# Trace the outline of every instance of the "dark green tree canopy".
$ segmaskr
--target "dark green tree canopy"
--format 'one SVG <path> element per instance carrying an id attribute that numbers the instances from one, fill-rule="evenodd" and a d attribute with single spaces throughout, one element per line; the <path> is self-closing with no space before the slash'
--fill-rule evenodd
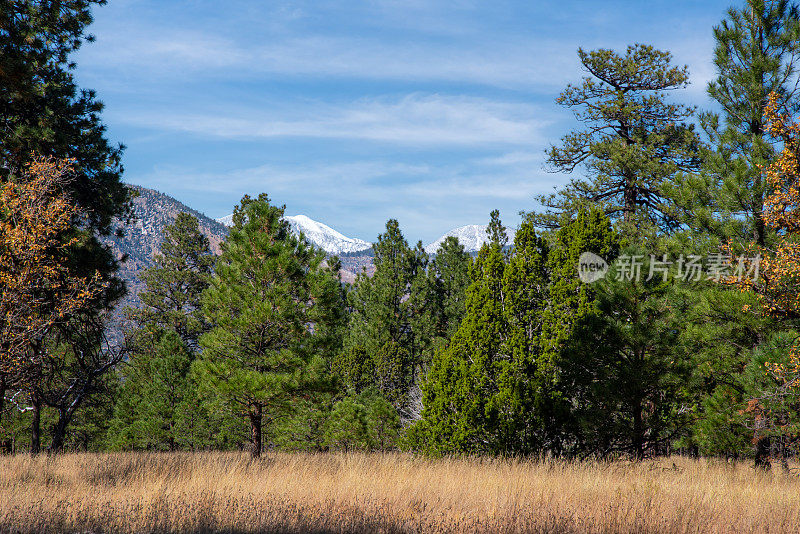
<path id="1" fill-rule="evenodd" d="M 324 253 L 293 234 L 283 216 L 285 208 L 272 205 L 266 194 L 255 199 L 245 196 L 234 212 L 234 225 L 218 259 L 210 286 L 203 294 L 203 310 L 215 327 L 200 338 L 203 351 L 195 366 L 202 385 L 224 399 L 250 420 L 254 455 L 261 455 L 262 417 L 270 423 L 292 409 L 292 398 L 312 396 L 314 391 L 326 388 L 327 372 L 332 354 L 338 349 L 342 306 L 337 267 L 326 264 Z"/>
<path id="2" fill-rule="evenodd" d="M 143 327 L 147 325 L 175 331 L 187 346 L 196 348 L 199 337 L 208 327 L 201 308 L 201 295 L 208 286 L 214 262 L 214 258 L 210 250 L 208 238 L 200 231 L 197 218 L 186 213 L 180 213 L 172 224 L 166 227 L 159 254 L 154 256 L 154 265 L 146 270 L 142 278 L 148 288 L 139 295 L 142 304 L 141 308 L 128 310 L 128 315 Z"/>
<path id="3" fill-rule="evenodd" d="M 607 48 L 588 52 L 582 49 L 578 52 L 581 62 L 588 73 L 580 86 L 569 85 L 556 102 L 573 110 L 576 118 L 586 127 L 563 137 L 561 146 L 553 146 L 548 152 L 548 163 L 554 172 L 572 172 L 580 166 L 585 168 L 587 178 L 575 178 L 560 192 L 537 197 L 546 209 L 543 213 L 534 214 L 532 220 L 538 225 L 553 229 L 574 217 L 582 205 L 592 204 L 600 206 L 612 220 L 624 222 L 629 228 L 645 225 L 661 231 L 672 230 L 677 224 L 674 211 L 662 189 L 662 184 L 677 175 L 697 168 L 699 142 L 692 125 L 687 122 L 695 112 L 693 108 L 669 102 L 666 93 L 686 87 L 688 83 L 688 68 L 673 66 L 671 54 L 646 45 L 630 45 L 623 56 Z"/>
<path id="4" fill-rule="evenodd" d="M 715 239 L 754 242 L 762 246 L 769 240 L 763 219 L 764 199 L 768 192 L 762 177 L 762 170 L 774 156 L 774 141 L 765 133 L 764 114 L 769 94 L 774 93 L 779 96 L 779 104 L 793 111 L 800 105 L 797 98 L 798 82 L 797 64 L 800 59 L 800 14 L 796 5 L 783 0 L 748 0 L 743 8 L 730 8 L 727 17 L 714 30 L 716 45 L 714 55 L 717 77 L 708 85 L 708 93 L 721 109 L 721 113 L 704 113 L 701 117 L 701 124 L 709 139 L 710 149 L 703 151 L 703 172 L 684 176 L 670 194 L 679 204 L 682 222 L 697 234 L 708 234 Z"/>
<path id="5" fill-rule="evenodd" d="M 363 273 L 358 275 L 355 285 L 349 294 L 348 301 L 351 311 L 348 330 L 344 342 L 344 350 L 336 366 L 348 377 L 347 386 L 359 392 L 358 386 L 375 385 L 399 410 L 406 402 L 408 393 L 413 385 L 422 354 L 430 340 L 429 290 L 426 272 L 428 258 L 421 245 L 412 249 L 402 234 L 397 221 L 392 219 L 387 222 L 385 231 L 373 246 L 375 271 L 371 277 Z M 369 375 L 359 377 L 352 375 L 356 368 Z M 341 368 L 345 360 L 350 369 Z"/>
<path id="6" fill-rule="evenodd" d="M 0 166 L 6 174 L 18 174 L 34 153 L 61 158 L 72 158 L 75 163 L 75 176 L 69 185 L 71 195 L 86 212 L 89 226 L 101 233 L 109 232 L 113 217 L 126 214 L 128 194 L 120 180 L 122 147 L 109 145 L 100 116 L 103 106 L 93 91 L 78 89 L 71 71 L 75 66 L 68 58 L 86 40 L 92 39 L 83 32 L 92 21 L 91 6 L 105 4 L 105 0 L 0 0 L 0 95 Z"/>

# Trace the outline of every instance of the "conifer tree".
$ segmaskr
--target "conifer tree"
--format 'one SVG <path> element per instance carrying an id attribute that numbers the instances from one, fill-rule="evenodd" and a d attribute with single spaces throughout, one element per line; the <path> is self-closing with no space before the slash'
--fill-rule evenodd
<path id="1" fill-rule="evenodd" d="M 648 274 L 628 280 L 624 274 L 621 280 L 618 264 L 601 283 L 597 284 L 595 304 L 596 311 L 574 339 L 573 371 L 584 374 L 577 382 L 577 418 L 582 430 L 580 447 L 584 452 L 602 455 L 623 453 L 638 459 L 664 449 L 665 445 L 686 432 L 691 417 L 684 408 L 691 404 L 690 381 L 693 362 L 681 345 L 682 320 L 688 309 L 674 279 L 665 281 L 659 276 L 648 279 Z M 642 250 L 624 249 L 624 257 L 640 254 Z M 643 271 L 648 271 L 650 259 L 643 258 Z"/>
<path id="2" fill-rule="evenodd" d="M 373 246 L 375 271 L 371 277 L 361 272 L 348 298 L 351 313 L 342 353 L 338 356 L 336 366 L 340 376 L 345 378 L 345 386 L 357 392 L 374 385 L 397 409 L 402 409 L 407 401 L 407 396 L 414 383 L 423 353 L 430 341 L 428 335 L 431 324 L 428 304 L 430 295 L 426 277 L 427 256 L 419 245 L 412 250 L 403 236 L 396 220 L 388 220 L 385 231 Z"/>
<path id="3" fill-rule="evenodd" d="M 89 227 L 101 233 L 108 232 L 114 216 L 123 215 L 128 193 L 120 180 L 122 169 L 120 162 L 122 147 L 111 146 L 105 137 L 105 127 L 99 118 L 103 107 L 92 90 L 80 90 L 74 79 L 71 57 L 85 41 L 94 40 L 84 32 L 92 20 L 92 6 L 105 4 L 105 0 L 44 0 L 38 1 L 0 0 L 0 95 L 0 129 L 3 133 L 0 145 L 0 181 L 5 181 L 9 175 L 19 176 L 35 154 L 74 160 L 74 179 L 65 189 L 85 212 Z"/>
<path id="4" fill-rule="evenodd" d="M 429 264 L 429 273 L 430 283 L 435 292 L 435 296 L 437 321 L 436 336 L 445 340 L 449 340 L 458 328 L 464 313 L 465 305 L 465 293 L 470 281 L 469 272 L 472 261 L 471 257 L 465 250 L 456 237 L 448 236 L 442 243 Z"/>
<path id="5" fill-rule="evenodd" d="M 576 117 L 587 128 L 565 135 L 560 146 L 553 146 L 548 153 L 548 162 L 554 172 L 572 172 L 580 166 L 585 167 L 587 178 L 574 178 L 562 191 L 538 197 L 539 202 L 546 208 L 545 212 L 532 215 L 532 220 L 539 226 L 555 228 L 575 217 L 581 206 L 588 204 L 600 206 L 613 221 L 622 221 L 629 231 L 669 231 L 677 226 L 676 214 L 662 186 L 681 173 L 695 169 L 698 164 L 698 139 L 689 121 L 694 112 L 693 108 L 667 102 L 666 92 L 684 88 L 688 83 L 687 67 L 673 67 L 671 54 L 646 45 L 637 44 L 629 47 L 624 55 L 605 49 L 578 52 L 582 64 L 589 74 L 579 86 L 569 85 L 556 102 L 573 110 Z"/>
<path id="6" fill-rule="evenodd" d="M 549 304 L 548 248 L 544 240 L 537 235 L 531 222 L 525 222 L 516 233 L 513 250 L 507 260 L 502 250 L 502 225 L 496 212 L 492 214 L 493 230 L 488 231 L 494 238 L 482 248 L 471 270 L 472 281 L 467 291 L 465 317 L 445 349 L 436 352 L 424 385 L 422 420 L 412 429 L 411 438 L 422 448 L 438 454 L 451 452 L 528 453 L 552 447 L 560 421 L 553 420 L 551 403 L 559 400 L 554 396 L 550 371 L 542 366 L 542 312 Z"/>
<path id="7" fill-rule="evenodd" d="M 472 284 L 467 288 L 465 317 L 445 349 L 436 352 L 423 385 L 423 404 L 422 419 L 413 427 L 412 434 L 417 445 L 429 452 L 440 454 L 455 452 L 495 452 L 503 445 L 497 441 L 497 415 L 487 411 L 488 404 L 497 392 L 497 385 L 494 380 L 494 365 L 498 358 L 506 329 L 503 311 L 502 281 L 505 264 L 499 243 L 483 245 L 471 269 Z"/>
<path id="8" fill-rule="evenodd" d="M 245 196 L 234 211 L 232 228 L 215 267 L 215 273 L 210 286 L 203 294 L 203 309 L 215 327 L 199 339 L 203 350 L 194 367 L 203 386 L 222 398 L 250 422 L 252 453 L 256 457 L 261 455 L 263 422 L 268 425 L 289 412 L 294 398 L 309 398 L 317 391 L 328 387 L 329 358 L 338 347 L 339 322 L 342 314 L 337 266 L 326 263 L 324 253 L 292 234 L 287 222 L 282 219 L 284 208 L 271 205 L 268 197 L 264 193 L 255 200 Z"/>
<path id="9" fill-rule="evenodd" d="M 201 307 L 201 295 L 209 284 L 214 261 L 207 237 L 200 231 L 197 218 L 182 211 L 173 222 L 165 228 L 159 253 L 154 256 L 154 265 L 146 270 L 142 277 L 147 289 L 139 295 L 142 305 L 139 309 L 128 309 L 128 315 L 141 327 L 146 325 L 174 331 L 188 347 L 196 350 L 198 337 L 208 328 Z"/>
<path id="10" fill-rule="evenodd" d="M 774 92 L 780 105 L 797 109 L 797 63 L 800 58 L 800 13 L 797 6 L 785 0 L 747 0 L 743 8 L 731 8 L 726 19 L 713 29 L 716 42 L 714 61 L 718 75 L 708 86 L 708 93 L 721 109 L 721 113 L 704 113 L 700 120 L 712 146 L 703 152 L 703 172 L 685 176 L 671 197 L 680 202 L 683 214 L 682 222 L 699 233 L 709 233 L 723 241 L 731 239 L 765 245 L 769 239 L 764 223 L 764 200 L 768 190 L 761 173 L 774 156 L 773 140 L 766 131 L 764 115 L 769 95 Z"/>
<path id="11" fill-rule="evenodd" d="M 154 264 L 141 276 L 147 287 L 140 294 L 141 307 L 126 309 L 126 315 L 134 321 L 135 327 L 127 332 L 130 355 L 121 372 L 121 387 L 109 436 L 110 442 L 117 448 L 175 449 L 181 447 L 195 447 L 208 443 L 212 436 L 211 425 L 220 421 L 209 412 L 190 372 L 192 363 L 197 356 L 199 336 L 208 329 L 201 307 L 201 295 L 209 285 L 214 260 L 207 238 L 200 232 L 197 218 L 181 212 L 165 229 L 159 253 L 154 256 Z"/>

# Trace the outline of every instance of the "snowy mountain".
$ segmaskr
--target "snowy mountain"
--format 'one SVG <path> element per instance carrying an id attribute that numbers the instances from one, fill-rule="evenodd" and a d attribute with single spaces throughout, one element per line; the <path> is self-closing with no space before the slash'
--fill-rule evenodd
<path id="1" fill-rule="evenodd" d="M 303 233 L 310 242 L 319 247 L 329 254 L 355 253 L 371 248 L 372 244 L 362 240 L 345 236 L 337 231 L 304 215 L 284 216 L 295 234 Z M 232 214 L 216 220 L 229 227 L 232 223 Z"/>
<path id="2" fill-rule="evenodd" d="M 486 231 L 487 225 L 468 225 L 453 229 L 441 236 L 440 238 L 424 247 L 427 254 L 435 254 L 446 238 L 452 236 L 456 237 L 464 247 L 466 252 L 478 252 L 483 244 L 489 241 Z M 515 234 L 514 230 L 509 228 L 507 231 L 509 238 L 509 242 L 512 242 Z"/>

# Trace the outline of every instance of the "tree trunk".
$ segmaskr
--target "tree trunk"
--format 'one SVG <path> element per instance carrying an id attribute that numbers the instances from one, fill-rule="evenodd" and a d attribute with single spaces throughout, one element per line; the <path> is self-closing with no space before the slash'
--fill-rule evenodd
<path id="1" fill-rule="evenodd" d="M 31 398 L 33 407 L 32 413 L 31 432 L 31 446 L 30 451 L 32 455 L 37 455 L 41 449 L 41 400 L 34 393 Z"/>
<path id="2" fill-rule="evenodd" d="M 771 469 L 770 455 L 771 441 L 769 437 L 761 437 L 757 439 L 756 446 L 756 451 L 754 464 L 756 468 L 760 468 L 767 471 Z"/>
<path id="3" fill-rule="evenodd" d="M 51 453 L 58 453 L 62 451 L 64 446 L 66 430 L 69 422 L 70 417 L 62 410 L 59 410 L 59 417 L 57 422 L 53 429 L 52 436 L 52 440 L 48 450 Z"/>
<path id="4" fill-rule="evenodd" d="M 0 371 L 0 424 L 3 418 L 4 408 L 5 392 L 7 388 L 7 382 L 6 373 Z"/>
<path id="5" fill-rule="evenodd" d="M 637 400 L 634 405 L 633 410 L 633 447 L 635 458 L 640 461 L 644 456 L 644 443 L 641 401 Z"/>
<path id="6" fill-rule="evenodd" d="M 252 456 L 256 458 L 260 457 L 262 446 L 262 405 L 259 403 L 255 403 L 251 408 L 249 416 L 251 424 Z"/>

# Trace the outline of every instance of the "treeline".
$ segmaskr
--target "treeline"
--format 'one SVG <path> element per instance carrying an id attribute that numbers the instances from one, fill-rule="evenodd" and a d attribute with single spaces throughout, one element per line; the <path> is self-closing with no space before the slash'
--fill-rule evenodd
<path id="1" fill-rule="evenodd" d="M 375 273 L 343 286 L 338 277 L 339 263 L 291 232 L 269 197 L 243 198 L 220 256 L 214 257 L 194 218 L 184 213 L 166 231 L 138 309 L 128 309 L 124 342 L 104 344 L 103 331 L 120 290 L 109 253 L 94 237 L 110 230 L 110 215 L 125 215 L 125 201 L 119 194 L 119 150 L 108 147 L 98 122 L 92 136 L 57 145 L 35 144 L 46 133 L 23 129 L 1 145 L 9 179 L 3 189 L 0 236 L 2 295 L 1 433 L 16 449 L 167 450 L 247 447 L 257 456 L 265 447 L 295 450 L 414 450 L 436 455 L 458 453 L 638 458 L 674 452 L 754 458 L 759 466 L 797 454 L 800 370 L 800 256 L 800 128 L 793 120 L 798 108 L 796 60 L 800 57 L 800 15 L 793 3 L 749 0 L 714 28 L 717 77 L 707 87 L 718 111 L 700 113 L 675 98 L 690 82 L 687 68 L 674 65 L 671 54 L 639 43 L 622 52 L 603 49 L 578 52 L 587 76 L 565 89 L 556 102 L 572 111 L 580 126 L 547 152 L 552 171 L 580 174 L 560 190 L 537 199 L 542 208 L 525 213 L 511 243 L 497 211 L 491 212 L 487 242 L 474 259 L 451 237 L 432 257 L 406 241 L 396 220 L 391 219 L 373 247 Z M 53 75 L 73 91 L 52 96 L 86 104 L 70 110 L 74 122 L 93 116 L 99 105 L 70 85 L 66 59 L 89 18 L 81 2 L 68 9 L 73 25 L 54 26 L 45 7 L 36 17 L 8 20 L 38 34 L 59 30 L 63 49 L 27 48 L 52 59 Z M 40 199 L 37 217 L 23 217 L 31 211 L 16 198 Z M 108 194 L 80 196 L 93 183 L 106 183 Z M 34 234 L 49 238 L 47 247 L 25 248 Z M 59 158 L 29 162 L 32 151 Z M 5 111 L 2 120 L 13 123 L 17 116 Z"/>

